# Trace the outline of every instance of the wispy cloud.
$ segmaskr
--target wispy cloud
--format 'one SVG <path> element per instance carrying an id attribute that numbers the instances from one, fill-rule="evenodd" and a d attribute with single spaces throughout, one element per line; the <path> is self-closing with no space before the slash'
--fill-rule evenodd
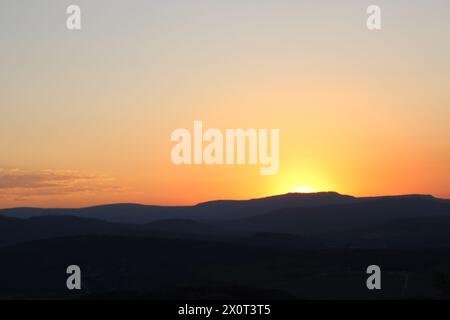
<path id="1" fill-rule="evenodd" d="M 106 176 L 89 174 L 83 173 L 78 171 L 66 170 L 34 170 L 10 169 L 0 168 L 0 198 L 5 198 L 26 199 L 30 197 L 49 196 L 65 195 L 79 193 L 96 193 L 110 191 L 108 192 L 120 191 L 122 188 L 114 184 L 114 180 Z"/>

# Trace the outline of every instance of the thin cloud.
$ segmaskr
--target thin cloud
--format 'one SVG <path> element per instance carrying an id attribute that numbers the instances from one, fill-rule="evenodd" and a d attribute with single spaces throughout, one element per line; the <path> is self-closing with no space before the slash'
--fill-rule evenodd
<path id="1" fill-rule="evenodd" d="M 78 171 L 64 170 L 34 170 L 10 169 L 0 168 L 0 198 L 5 198 L 26 199 L 30 197 L 53 196 L 83 193 L 116 192 L 122 190 L 122 188 L 114 184 L 112 179 L 107 176 L 87 174 Z"/>

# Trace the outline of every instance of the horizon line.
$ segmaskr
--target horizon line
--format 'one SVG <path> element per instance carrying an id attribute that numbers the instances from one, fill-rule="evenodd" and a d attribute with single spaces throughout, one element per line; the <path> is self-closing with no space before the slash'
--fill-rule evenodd
<path id="1" fill-rule="evenodd" d="M 124 202 L 95 204 L 78 207 L 40 207 L 28 206 L 6 207 L 0 207 L 0 210 L 21 209 L 61 209 L 74 210 L 100 207 L 125 205 L 134 206 L 143 206 L 166 207 L 170 207 L 174 208 L 179 207 L 193 207 L 207 203 L 223 201 L 250 201 L 290 195 L 307 195 L 330 194 L 334 194 L 345 197 L 351 197 L 357 199 L 383 198 L 394 197 L 429 197 L 440 200 L 446 200 L 450 201 L 450 198 L 445 198 L 437 197 L 431 194 L 414 193 L 400 194 L 373 195 L 371 196 L 356 196 L 340 193 L 336 191 L 318 191 L 316 192 L 289 192 L 258 197 L 239 199 L 215 199 L 207 200 L 192 204 L 178 205 L 149 204 L 142 203 Z"/>

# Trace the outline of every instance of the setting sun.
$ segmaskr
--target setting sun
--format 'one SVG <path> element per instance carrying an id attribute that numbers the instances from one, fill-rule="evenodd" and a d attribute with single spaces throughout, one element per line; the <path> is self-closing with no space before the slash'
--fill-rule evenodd
<path id="1" fill-rule="evenodd" d="M 314 187 L 308 186 L 302 186 L 298 187 L 292 190 L 292 192 L 297 193 L 312 193 L 318 191 L 313 188 Z"/>

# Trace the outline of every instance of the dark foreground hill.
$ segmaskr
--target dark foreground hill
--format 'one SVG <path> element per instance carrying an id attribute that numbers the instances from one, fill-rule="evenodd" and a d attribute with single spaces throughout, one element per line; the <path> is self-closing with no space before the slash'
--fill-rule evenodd
<path id="1" fill-rule="evenodd" d="M 442 249 L 409 251 L 387 250 L 358 250 L 336 249 L 319 250 L 273 249 L 256 246 L 208 241 L 112 236 L 81 236 L 77 237 L 47 239 L 1 248 L 0 281 L 0 298 L 128 298 L 137 297 L 155 299 L 189 298 L 194 299 L 235 299 L 239 297 L 273 299 L 355 298 L 366 299 L 391 298 L 446 298 L 448 293 L 447 282 L 450 266 L 450 249 Z M 365 287 L 367 266 L 372 264 L 381 265 L 383 272 L 383 291 L 370 291 Z M 82 291 L 74 292 L 66 289 L 66 267 L 75 263 L 82 269 Z"/>
<path id="2" fill-rule="evenodd" d="M 157 207 L 133 205 L 115 205 L 78 209 L 16 209 L 2 210 L 0 216 L 0 298 L 124 298 L 137 297 L 153 299 L 160 298 L 217 298 L 262 297 L 271 299 L 312 298 L 450 298 L 450 202 L 428 196 L 414 196 L 359 198 L 342 196 L 333 192 L 309 195 L 294 194 L 244 201 L 219 201 L 206 203 L 191 207 Z M 83 291 L 75 293 L 68 291 L 65 286 L 66 266 L 77 263 L 83 270 Z M 378 264 L 383 269 L 383 291 L 370 293 L 365 286 L 367 265 Z"/>

